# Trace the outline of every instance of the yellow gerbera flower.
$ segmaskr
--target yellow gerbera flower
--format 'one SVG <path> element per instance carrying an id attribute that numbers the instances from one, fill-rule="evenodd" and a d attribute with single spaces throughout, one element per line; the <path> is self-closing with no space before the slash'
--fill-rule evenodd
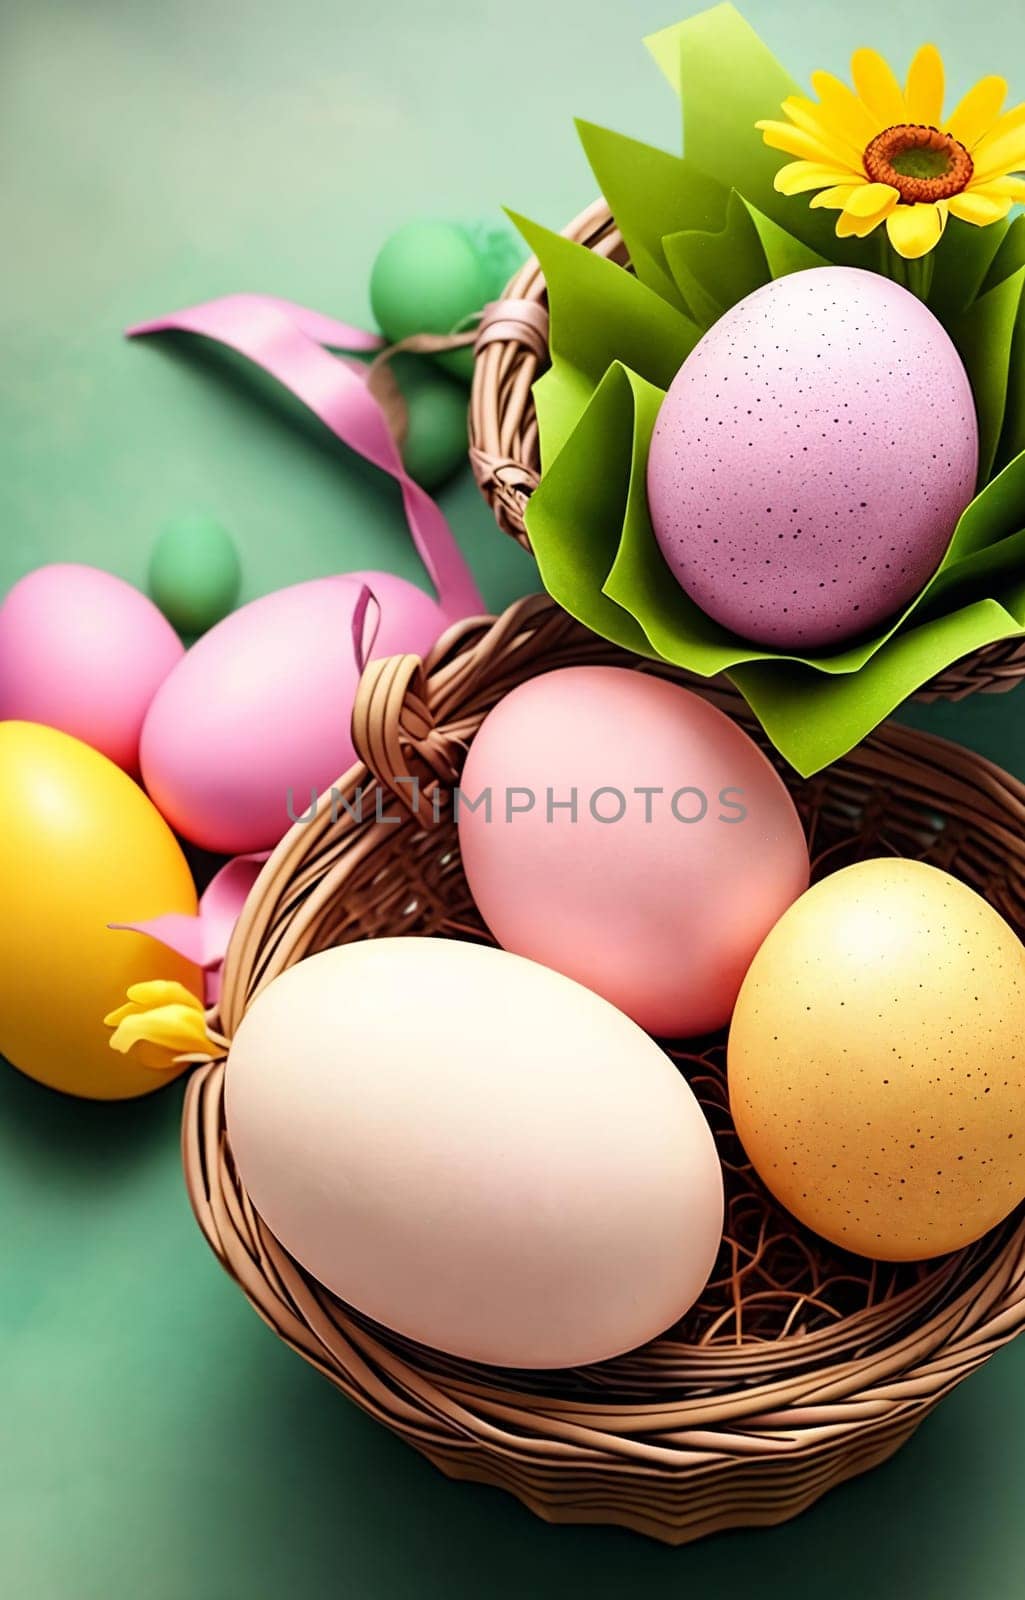
<path id="1" fill-rule="evenodd" d="M 1025 179 L 1015 174 L 1025 167 L 1025 103 L 1001 114 L 1009 87 L 1003 78 L 990 75 L 975 85 L 946 119 L 943 115 L 944 67 L 937 48 L 926 44 L 916 53 L 903 90 L 885 60 L 875 50 L 859 49 L 852 58 L 853 91 L 831 74 L 819 71 L 811 76 L 819 101 L 791 95 L 781 107 L 789 121 L 758 121 L 766 143 L 798 159 L 781 167 L 774 187 L 787 196 L 818 190 L 810 205 L 839 211 L 837 237 L 865 237 L 884 221 L 893 250 L 908 260 L 924 256 L 940 241 L 949 214 L 980 227 L 1003 219 L 1016 201 L 1025 200 Z"/>

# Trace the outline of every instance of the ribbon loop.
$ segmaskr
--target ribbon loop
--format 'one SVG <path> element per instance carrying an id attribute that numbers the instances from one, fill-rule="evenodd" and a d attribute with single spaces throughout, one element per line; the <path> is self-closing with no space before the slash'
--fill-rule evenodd
<path id="1" fill-rule="evenodd" d="M 311 310 L 273 297 L 237 293 L 133 326 L 127 331 L 130 338 L 168 331 L 191 333 L 214 340 L 253 362 L 306 405 L 345 444 L 399 483 L 411 538 L 435 589 L 440 606 L 450 621 L 483 614 L 486 608 L 467 563 L 439 506 L 407 473 L 383 407 L 368 384 L 366 370 L 358 370 L 323 346 L 379 350 L 381 340 Z"/>

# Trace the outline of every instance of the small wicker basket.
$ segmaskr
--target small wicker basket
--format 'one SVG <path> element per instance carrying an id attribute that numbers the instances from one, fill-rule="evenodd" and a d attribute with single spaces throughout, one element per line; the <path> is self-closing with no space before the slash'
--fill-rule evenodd
<path id="1" fill-rule="evenodd" d="M 531 386 L 548 365 L 548 320 L 545 284 L 536 258 L 531 258 L 508 285 L 503 299 L 487 311 L 479 329 L 469 421 L 470 457 L 475 477 L 501 529 L 530 551 L 525 524 L 525 507 L 540 478 L 538 431 Z M 1025 677 L 1025 637 L 1016 637 L 992 643 L 944 669 L 918 691 L 915 698 L 923 700 L 960 700 L 975 692 L 1005 692 Z M 563 230 L 567 237 L 630 270 L 626 248 L 605 201 L 599 199 Z"/>
<path id="2" fill-rule="evenodd" d="M 488 1369 L 426 1349 L 376 1326 L 329 1294 L 300 1268 L 263 1225 L 239 1181 L 225 1133 L 222 1062 L 198 1068 L 188 1085 L 182 1134 L 190 1201 L 209 1244 L 272 1329 L 339 1388 L 452 1476 L 501 1485 L 550 1522 L 615 1522 L 675 1545 L 727 1527 L 785 1521 L 835 1485 L 890 1457 L 939 1400 L 1025 1323 L 1025 1220 L 1020 1212 L 962 1253 L 924 1264 L 884 1266 L 846 1255 L 806 1231 L 772 1201 L 744 1159 L 728 1117 L 722 1038 L 672 1051 L 707 1112 L 722 1157 L 727 1189 L 727 1232 L 713 1279 L 683 1324 L 636 1352 L 588 1369 L 538 1373 Z M 373 663 L 365 672 L 353 721 L 358 764 L 337 785 L 352 808 L 320 806 L 313 822 L 296 824 L 265 867 L 244 909 L 229 951 L 216 1027 L 230 1039 L 258 990 L 293 963 L 334 943 L 400 933 L 487 939 L 462 873 L 454 822 L 442 802 L 437 825 L 427 797 L 456 783 L 468 742 L 491 707 L 516 684 L 558 666 L 609 662 L 683 681 L 685 674 L 631 657 L 575 624 L 544 596 L 514 604 L 497 622 L 466 622 L 450 630 L 425 662 L 409 655 Z M 985 895 L 1020 932 L 1025 925 L 1025 787 L 982 759 L 936 738 L 889 725 L 825 773 L 803 782 L 782 768 L 808 832 L 818 869 L 885 852 L 925 859 L 954 872 Z M 738 696 L 689 681 L 760 738 Z M 421 802 L 415 815 L 410 805 L 410 774 L 421 780 Z"/>

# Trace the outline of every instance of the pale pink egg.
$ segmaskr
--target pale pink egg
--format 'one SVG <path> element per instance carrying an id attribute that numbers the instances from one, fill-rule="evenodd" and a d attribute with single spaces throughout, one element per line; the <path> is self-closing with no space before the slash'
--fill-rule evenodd
<path id="1" fill-rule="evenodd" d="M 971 387 L 957 350 L 936 317 L 913 294 L 880 275 L 848 267 L 805 270 L 767 284 L 731 308 L 704 336 L 674 378 L 654 428 L 648 464 L 648 502 L 655 536 L 673 576 L 704 611 L 742 638 L 778 648 L 825 649 L 878 625 L 918 594 L 937 567 L 974 489 L 978 464 L 978 430 Z"/>
<path id="2" fill-rule="evenodd" d="M 808 884 L 809 862 L 805 838 L 791 797 L 766 757 L 736 724 L 697 695 L 655 676 L 613 667 L 575 667 L 543 674 L 517 687 L 492 710 L 476 734 L 465 764 L 458 805 L 459 842 L 469 887 L 485 921 L 500 944 L 586 984 L 659 1037 L 694 1036 L 726 1024 L 748 965 L 768 930 Z"/>
<path id="3" fill-rule="evenodd" d="M 140 730 L 154 694 L 185 652 L 176 632 L 149 598 L 122 579 L 104 571 L 80 564 L 53 564 L 34 570 L 17 582 L 0 605 L 0 720 L 18 720 L 46 725 L 72 735 L 103 754 L 133 776 L 137 774 Z"/>
<path id="4" fill-rule="evenodd" d="M 295 820 L 312 814 L 311 805 L 356 760 L 349 729 L 360 671 L 353 639 L 353 615 L 363 590 L 371 589 L 381 615 L 372 653 L 376 658 L 402 652 L 425 654 L 450 621 L 435 599 L 413 584 L 390 574 L 373 572 L 319 578 L 271 593 L 234 611 L 195 642 L 153 700 L 141 735 L 141 761 L 144 784 L 160 811 L 183 837 L 209 850 L 233 855 L 273 847 Z"/>
<path id="5" fill-rule="evenodd" d="M 231 1152 L 254 1207 L 287 1250 L 328 1289 L 363 1313 L 401 1334 L 465 1358 L 505 1366 L 545 1368 L 596 1362 L 638 1346 L 676 1322 L 697 1299 L 714 1265 L 723 1229 L 723 1185 L 713 1137 L 694 1095 L 675 1065 L 634 1023 L 596 995 L 551 971 L 488 946 L 412 937 L 377 939 L 330 949 L 299 962 L 264 988 L 236 1030 L 226 1070 L 226 1116 Z"/>

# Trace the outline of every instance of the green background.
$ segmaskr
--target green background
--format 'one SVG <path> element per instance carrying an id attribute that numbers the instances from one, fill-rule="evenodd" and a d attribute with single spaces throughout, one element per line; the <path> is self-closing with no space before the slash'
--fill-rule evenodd
<path id="1" fill-rule="evenodd" d="M 381 0 L 244 0 L 214 9 L 198 0 L 2 0 L 0 27 L 4 292 L 0 297 L 0 589 L 44 560 L 80 558 L 139 581 L 162 521 L 198 509 L 219 515 L 237 535 L 248 596 L 329 571 L 378 564 L 417 576 L 392 490 L 257 384 L 192 347 L 127 346 L 118 335 L 125 323 L 234 289 L 265 289 L 365 323 L 368 271 L 377 245 L 393 226 L 417 214 L 469 219 L 507 203 L 558 226 L 593 196 L 570 120 L 575 113 L 672 146 L 677 108 L 638 40 L 676 18 L 670 5 L 612 0 Z M 674 1553 L 615 1530 L 547 1528 L 496 1491 L 453 1484 L 345 1402 L 265 1329 L 207 1251 L 188 1213 L 176 1152 L 181 1086 L 132 1105 L 105 1107 L 63 1100 L 7 1070 L 0 1072 L 0 1591 L 14 1600 L 257 1600 L 267 1596 L 530 1596 L 654 1594 L 1011 1597 L 1024 1592 L 1025 1345 L 1002 1353 L 947 1401 L 898 1459 L 780 1530 L 726 1536 Z M 749 0 L 745 13 L 801 78 L 818 65 L 842 71 L 852 47 L 873 42 L 903 65 L 926 30 L 946 51 L 957 93 L 980 75 L 1025 61 L 1025 15 L 1017 6 L 863 0 L 856 6 Z M 531 563 L 497 533 L 466 474 L 442 498 L 494 607 L 533 587 Z M 1024 693 L 911 714 L 1025 775 Z"/>

